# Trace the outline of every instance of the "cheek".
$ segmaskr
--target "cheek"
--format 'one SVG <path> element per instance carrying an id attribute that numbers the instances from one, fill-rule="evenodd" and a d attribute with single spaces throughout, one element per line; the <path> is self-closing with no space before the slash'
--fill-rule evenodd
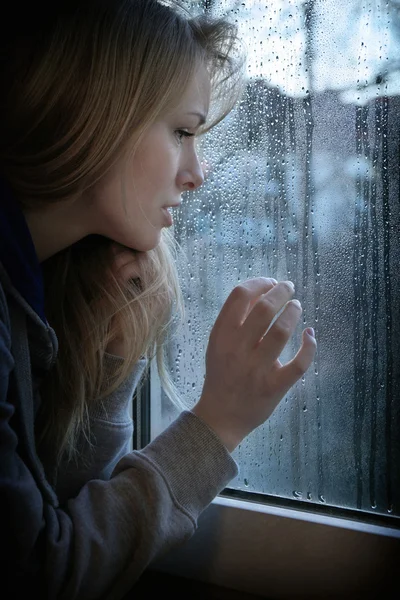
<path id="1" fill-rule="evenodd" d="M 176 172 L 174 169 L 174 162 L 166 158 L 162 161 L 150 161 L 146 166 L 146 168 L 141 170 L 134 179 L 133 189 L 137 191 L 139 198 L 145 196 L 152 196 L 172 187 L 175 177 Z"/>
<path id="2" fill-rule="evenodd" d="M 162 135 L 151 136 L 137 153 L 133 161 L 131 173 L 132 175 L 132 188 L 137 190 L 138 196 L 151 195 L 161 192 L 163 188 L 171 188 L 176 177 L 179 157 L 179 150 L 174 142 L 167 138 L 167 134 L 163 132 Z"/>

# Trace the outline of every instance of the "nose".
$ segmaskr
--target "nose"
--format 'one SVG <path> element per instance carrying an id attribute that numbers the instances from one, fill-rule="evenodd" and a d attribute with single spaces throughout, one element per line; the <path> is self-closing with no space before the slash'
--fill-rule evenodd
<path id="1" fill-rule="evenodd" d="M 183 191 L 192 191 L 200 187 L 204 182 L 204 172 L 198 158 L 197 154 L 194 150 L 179 171 L 177 177 L 177 186 Z"/>

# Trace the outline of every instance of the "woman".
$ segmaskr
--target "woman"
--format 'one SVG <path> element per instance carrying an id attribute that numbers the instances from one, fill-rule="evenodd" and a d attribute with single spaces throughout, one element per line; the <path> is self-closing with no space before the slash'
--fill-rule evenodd
<path id="1" fill-rule="evenodd" d="M 171 209 L 179 205 L 182 193 L 198 188 L 204 182 L 194 140 L 227 114 L 239 95 L 241 70 L 235 28 L 222 20 L 190 19 L 184 12 L 153 0 L 89 0 L 54 3 L 54 7 L 18 6 L 3 28 L 1 137 L 0 348 L 1 534 L 8 598 L 37 591 L 46 598 L 122 598 L 153 559 L 194 534 L 198 516 L 238 472 L 230 453 L 252 430 L 265 421 L 288 390 L 308 369 L 316 349 L 312 330 L 304 330 L 302 345 L 294 359 L 283 366 L 278 359 L 302 312 L 291 284 L 261 277 L 244 282 L 231 292 L 212 330 L 207 351 L 206 375 L 201 397 L 191 410 L 185 409 L 170 427 L 141 451 L 129 452 L 132 425 L 129 409 L 132 394 L 152 358 L 156 357 L 162 382 L 174 401 L 179 402 L 163 363 L 163 342 L 182 303 L 174 263 L 175 246 L 168 229 L 172 224 Z"/>

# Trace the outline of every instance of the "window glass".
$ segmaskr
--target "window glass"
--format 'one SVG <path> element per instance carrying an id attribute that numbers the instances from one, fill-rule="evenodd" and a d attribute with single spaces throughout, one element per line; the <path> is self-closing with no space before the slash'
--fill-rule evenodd
<path id="1" fill-rule="evenodd" d="M 314 326 L 318 343 L 317 357 L 303 379 L 288 393 L 266 424 L 258 428 L 234 451 L 241 470 L 230 488 L 331 507 L 347 508 L 400 517 L 400 372 L 399 249 L 400 69 L 400 2 L 396 0 L 324 0 L 218 1 L 186 4 L 237 20 L 248 54 L 247 77 L 244 95 L 232 113 L 200 142 L 208 175 L 201 189 L 186 196 L 175 218 L 174 232 L 188 259 L 179 266 L 187 313 L 184 325 L 169 343 L 168 356 L 174 380 L 188 407 L 196 402 L 202 390 L 205 352 L 210 330 L 228 294 L 238 282 L 260 275 L 292 280 L 303 307 L 303 320 L 281 358 L 290 359 L 299 346 L 303 327 Z M 155 376 L 152 381 L 152 435 L 157 435 L 176 415 L 169 401 L 160 393 Z"/>

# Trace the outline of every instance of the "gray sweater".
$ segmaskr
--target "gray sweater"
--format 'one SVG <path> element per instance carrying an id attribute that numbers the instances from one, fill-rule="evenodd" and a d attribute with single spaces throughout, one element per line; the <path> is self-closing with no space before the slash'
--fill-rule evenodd
<path id="1" fill-rule="evenodd" d="M 22 597 L 11 593 L 24 580 L 33 596 L 38 592 L 41 599 L 92 599 L 117 600 L 124 596 L 149 564 L 163 553 L 191 537 L 195 531 L 198 516 L 237 473 L 237 465 L 219 439 L 202 421 L 189 411 L 185 411 L 162 433 L 141 451 L 129 451 L 133 427 L 130 408 L 133 393 L 145 363 L 138 364 L 127 381 L 91 413 L 91 426 L 96 439 L 96 449 L 74 468 L 64 468 L 55 488 L 47 481 L 43 466 L 36 453 L 34 430 L 35 415 L 40 402 L 40 382 L 54 363 L 57 351 L 57 340 L 53 329 L 24 298 L 0 261 L 0 522 L 2 556 L 8 557 L 2 566 L 7 572 L 9 589 L 5 598 Z M 108 355 L 107 360 L 109 370 L 122 359 Z"/>

